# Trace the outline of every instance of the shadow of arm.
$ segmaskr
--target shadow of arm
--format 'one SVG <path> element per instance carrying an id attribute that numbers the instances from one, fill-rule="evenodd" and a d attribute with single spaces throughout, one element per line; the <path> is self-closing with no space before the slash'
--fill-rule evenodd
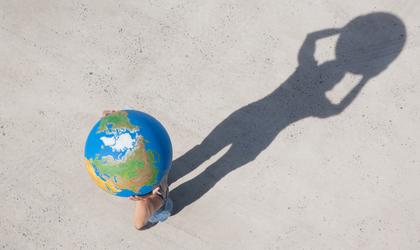
<path id="1" fill-rule="evenodd" d="M 357 85 L 353 87 L 353 89 L 339 102 L 341 103 L 335 104 L 331 103 L 327 98 L 329 107 L 327 110 L 327 112 L 322 115 L 319 116 L 322 117 L 328 117 L 334 115 L 336 115 L 340 113 L 349 106 L 360 92 L 363 87 L 368 81 L 371 77 L 364 76 Z"/>
<path id="2" fill-rule="evenodd" d="M 307 66 L 316 66 L 317 62 L 314 57 L 315 49 L 316 45 L 315 44 L 317 40 L 330 36 L 338 34 L 340 31 L 340 29 L 330 28 L 332 29 L 327 29 L 310 33 L 306 36 L 305 40 L 298 54 L 298 62 L 300 66 L 306 65 Z"/>

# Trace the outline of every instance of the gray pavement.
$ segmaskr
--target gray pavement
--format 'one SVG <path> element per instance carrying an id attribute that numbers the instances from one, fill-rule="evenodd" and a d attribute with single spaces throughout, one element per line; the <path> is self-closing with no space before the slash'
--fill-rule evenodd
<path id="1" fill-rule="evenodd" d="M 0 4 L 0 186 L 2 192 L 0 206 L 0 248 L 9 249 L 420 249 L 420 244 L 420 46 L 420 3 L 416 1 L 195 1 L 16 1 L 2 0 Z M 88 132 L 103 110 L 132 108 L 144 111 L 158 118 L 168 130 L 174 146 L 174 161 L 171 176 L 171 195 L 175 203 L 175 214 L 166 221 L 146 231 L 136 231 L 132 224 L 133 203 L 126 199 L 112 196 L 102 191 L 90 180 L 83 161 L 83 148 Z"/>

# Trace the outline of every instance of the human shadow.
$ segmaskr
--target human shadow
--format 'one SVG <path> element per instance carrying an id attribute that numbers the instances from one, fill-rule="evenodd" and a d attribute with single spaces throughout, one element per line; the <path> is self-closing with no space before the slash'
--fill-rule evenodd
<path id="1" fill-rule="evenodd" d="M 275 90 L 263 98 L 247 105 L 235 111 L 213 129 L 204 140 L 173 162 L 169 177 L 169 183 L 172 183 L 190 172 L 224 148 L 230 144 L 228 151 L 196 177 L 180 185 L 169 193 L 174 201 L 174 215 L 184 208 L 201 197 L 226 175 L 232 171 L 255 159 L 262 151 L 268 147 L 281 130 L 293 123 L 308 117 L 327 118 L 341 113 L 355 98 L 368 81 L 382 72 L 400 53 L 406 40 L 406 31 L 402 20 L 390 13 L 376 12 L 355 18 L 341 29 L 332 28 L 314 32 L 307 35 L 298 54 L 298 66 L 292 75 Z M 326 93 L 339 83 L 347 72 L 361 75 L 361 79 L 338 104 L 334 104 L 326 97 Z M 336 59 L 318 65 L 314 55 L 317 39 L 339 34 L 335 49 Z"/>

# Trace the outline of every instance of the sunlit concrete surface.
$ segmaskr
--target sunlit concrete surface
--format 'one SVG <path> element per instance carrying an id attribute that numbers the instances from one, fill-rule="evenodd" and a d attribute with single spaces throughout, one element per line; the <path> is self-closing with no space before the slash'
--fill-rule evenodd
<path id="1" fill-rule="evenodd" d="M 1 0 L 0 9 L 0 248 L 9 249 L 420 249 L 420 1 L 274 1 L 107 1 L 19 1 Z M 134 203 L 127 199 L 112 196 L 99 189 L 90 179 L 83 161 L 84 142 L 91 128 L 104 110 L 126 108 L 140 109 L 158 118 L 170 133 L 174 149 L 174 162 L 171 174 L 171 195 L 175 204 L 175 214 L 166 221 L 144 231 L 135 230 L 132 221 Z"/>

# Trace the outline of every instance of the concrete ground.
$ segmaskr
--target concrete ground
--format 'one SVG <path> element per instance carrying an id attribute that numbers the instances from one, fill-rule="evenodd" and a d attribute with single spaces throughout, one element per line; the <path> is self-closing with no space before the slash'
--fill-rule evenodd
<path id="1" fill-rule="evenodd" d="M 405 1 L 220 1 L 16 1 L 2 0 L 0 4 L 0 186 L 2 192 L 0 206 L 0 247 L 9 249 L 420 249 L 420 244 L 420 46 L 420 4 L 417 0 Z M 133 202 L 106 194 L 91 181 L 83 162 L 83 149 L 88 132 L 103 110 L 133 108 L 147 112 L 160 120 L 171 135 L 174 151 L 172 195 L 176 207 L 174 216 L 146 231 L 136 231 L 132 224 Z M 383 20 L 357 24 L 357 20 L 368 20 L 376 14 L 357 18 L 373 12 L 382 12 Z M 356 28 L 368 33 L 361 37 L 347 24 L 353 20 Z M 368 43 L 368 50 L 359 49 L 358 43 L 348 38 Z M 345 53 L 351 62 L 339 59 L 334 51 Z M 376 67 L 363 64 L 365 58 L 379 63 Z M 363 88 L 358 88 L 358 81 L 365 81 Z M 339 46 L 340 36 L 347 45 Z"/>

